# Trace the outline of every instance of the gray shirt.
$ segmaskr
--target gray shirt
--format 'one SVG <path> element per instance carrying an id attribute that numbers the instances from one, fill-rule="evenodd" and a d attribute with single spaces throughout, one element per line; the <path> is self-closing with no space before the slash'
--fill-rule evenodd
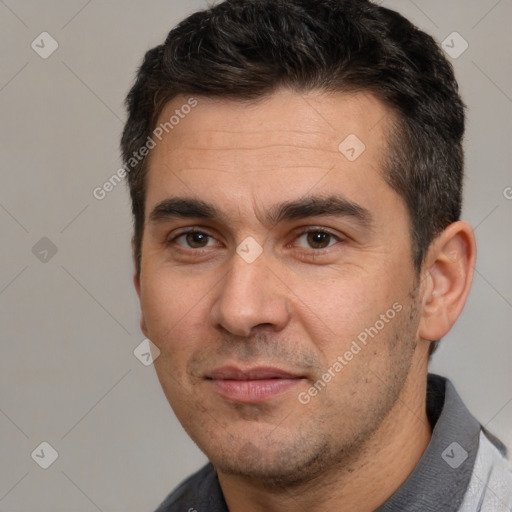
<path id="1" fill-rule="evenodd" d="M 433 431 L 431 440 L 420 461 L 404 483 L 376 512 L 456 512 L 462 509 L 478 511 L 507 512 L 512 509 L 504 494 L 497 499 L 501 509 L 485 508 L 483 493 L 487 490 L 494 500 L 496 495 L 491 486 L 490 475 L 494 474 L 505 493 L 512 492 L 512 473 L 502 474 L 505 470 L 501 460 L 505 453 L 505 449 L 501 442 L 488 433 L 469 412 L 449 380 L 429 373 L 427 391 L 427 414 Z M 209 464 L 182 483 L 160 506 L 156 512 L 229 512 L 224 499 L 214 467 Z M 478 466 L 480 475 L 474 472 L 480 444 L 485 444 L 480 451 Z M 476 486 L 482 490 L 471 497 L 468 490 Z M 488 461 L 485 467 L 486 480 L 480 463 L 480 459 Z M 501 474 L 495 474 L 498 466 Z"/>

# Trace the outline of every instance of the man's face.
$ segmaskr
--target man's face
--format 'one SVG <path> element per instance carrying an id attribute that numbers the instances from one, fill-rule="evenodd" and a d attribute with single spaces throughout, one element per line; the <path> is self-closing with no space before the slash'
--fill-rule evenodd
<path id="1" fill-rule="evenodd" d="M 384 131 L 389 112 L 378 100 L 368 94 L 299 94 L 283 89 L 260 103 L 246 103 L 197 97 L 198 105 L 161 139 L 149 157 L 141 273 L 136 282 L 141 302 L 143 331 L 162 351 L 154 364 L 164 391 L 183 427 L 221 472 L 293 482 L 324 470 L 326 464 L 350 460 L 394 413 L 399 424 L 398 405 L 413 386 L 419 311 L 418 294 L 413 291 L 418 280 L 412 264 L 409 218 L 403 202 L 381 176 L 386 146 Z M 166 122 L 189 98 L 180 97 L 166 107 L 158 122 Z"/>

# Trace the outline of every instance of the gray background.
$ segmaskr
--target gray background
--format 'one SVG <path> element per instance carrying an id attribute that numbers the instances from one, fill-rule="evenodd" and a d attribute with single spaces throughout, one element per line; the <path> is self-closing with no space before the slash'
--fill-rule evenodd
<path id="1" fill-rule="evenodd" d="M 131 223 L 127 190 L 120 184 L 100 202 L 91 193 L 121 167 L 117 145 L 125 116 L 123 100 L 145 51 L 163 40 L 170 28 L 186 15 L 206 5 L 204 0 L 161 1 L 0 0 L 0 35 L 3 58 L 0 71 L 1 153 L 0 221 L 1 239 L 0 294 L 1 347 L 0 372 L 0 511 L 151 511 L 180 480 L 202 464 L 205 458 L 183 432 L 165 400 L 152 366 L 145 367 L 132 353 L 144 337 L 138 329 L 138 303 L 132 287 L 130 245 Z M 404 0 L 382 2 L 401 12 L 441 42 L 455 30 L 470 44 L 454 63 L 468 111 L 466 191 L 464 217 L 475 227 L 480 250 L 472 292 L 461 318 L 436 355 L 431 370 L 451 377 L 474 415 L 512 447 L 511 252 L 511 177 L 512 62 L 510 58 L 512 0 L 478 0 Z M 45 471 L 30 456 L 43 440 L 58 451 L 58 459 Z M 44 60 L 30 46 L 44 30 L 50 33 L 60 47 Z M 53 255 L 48 241 L 39 242 L 44 236 L 51 240 L 58 251 Z M 461 41 L 447 39 L 456 51 Z"/>

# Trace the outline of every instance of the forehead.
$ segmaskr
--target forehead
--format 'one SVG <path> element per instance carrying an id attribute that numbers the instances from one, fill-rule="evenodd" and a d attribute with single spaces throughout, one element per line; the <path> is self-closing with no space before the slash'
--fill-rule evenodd
<path id="1" fill-rule="evenodd" d="M 171 195 L 200 195 L 207 191 L 221 200 L 236 197 L 269 197 L 278 195 L 285 200 L 314 188 L 320 193 L 326 193 L 334 186 L 342 186 L 345 192 L 370 196 L 377 184 L 386 186 L 381 177 L 381 172 L 386 150 L 386 130 L 391 114 L 388 108 L 373 95 L 366 93 L 326 93 L 318 92 L 300 93 L 282 89 L 258 101 L 243 101 L 196 96 L 197 105 L 193 108 L 183 107 L 191 103 L 188 96 L 179 96 L 167 104 L 160 116 L 156 126 L 163 128 L 161 136 L 149 157 L 146 180 L 148 205 Z"/>
<path id="2" fill-rule="evenodd" d="M 357 134 L 371 146 L 380 141 L 386 121 L 391 115 L 391 111 L 374 95 L 368 92 L 346 93 L 329 93 L 318 91 L 303 93 L 295 92 L 284 88 L 262 98 L 247 101 L 196 96 L 197 106 L 192 109 L 186 107 L 191 98 L 182 95 L 175 98 L 164 107 L 157 122 L 158 126 L 164 126 L 167 121 L 172 120 L 173 125 L 169 131 L 174 137 L 165 137 L 165 143 L 171 146 L 179 146 L 182 137 L 190 138 L 193 133 L 200 134 L 202 142 L 223 148 L 225 142 L 231 146 L 238 141 L 249 137 L 254 144 L 276 138 L 279 142 L 281 137 L 288 133 L 293 136 L 304 135 L 296 142 L 302 142 L 309 147 L 322 147 L 337 150 L 340 138 L 350 133 Z"/>

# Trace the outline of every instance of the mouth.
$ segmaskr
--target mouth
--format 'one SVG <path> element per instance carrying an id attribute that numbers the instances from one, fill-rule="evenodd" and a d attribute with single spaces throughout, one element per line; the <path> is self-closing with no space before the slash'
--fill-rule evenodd
<path id="1" fill-rule="evenodd" d="M 279 396 L 290 390 L 301 383 L 305 378 L 304 376 L 291 373 L 278 368 L 268 367 L 259 367 L 243 369 L 232 366 L 225 366 L 214 370 L 207 375 L 206 380 L 212 386 L 214 391 L 224 398 L 233 401 L 243 403 L 263 403 Z"/>

